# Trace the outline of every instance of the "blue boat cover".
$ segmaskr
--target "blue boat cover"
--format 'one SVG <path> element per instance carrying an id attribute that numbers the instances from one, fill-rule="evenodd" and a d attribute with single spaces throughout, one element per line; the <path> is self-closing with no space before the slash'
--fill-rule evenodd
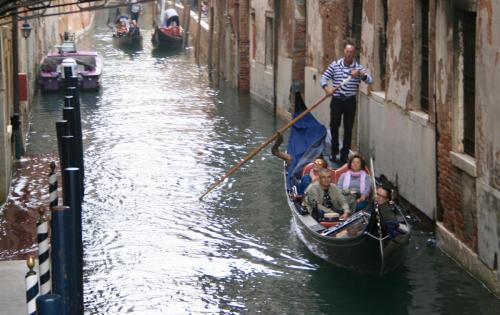
<path id="1" fill-rule="evenodd" d="M 325 143 L 326 129 L 310 112 L 308 114 L 292 126 L 288 144 L 287 152 L 293 157 L 292 161 L 288 169 L 288 181 L 289 187 L 295 183 L 294 179 L 300 179 L 302 170 L 305 166 L 323 153 Z M 297 112 L 292 116 L 296 117 L 302 112 Z"/>

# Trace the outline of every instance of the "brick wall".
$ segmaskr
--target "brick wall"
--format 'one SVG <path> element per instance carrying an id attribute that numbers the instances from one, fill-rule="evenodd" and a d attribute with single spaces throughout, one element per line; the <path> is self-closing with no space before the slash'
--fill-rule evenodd
<path id="1" fill-rule="evenodd" d="M 477 207 L 475 203 L 475 180 L 452 164 L 451 153 L 454 149 L 453 145 L 455 125 L 453 121 L 453 113 L 458 103 L 454 96 L 457 86 L 455 79 L 457 70 L 454 61 L 454 53 L 453 32 L 453 6 L 443 6 L 437 8 L 436 15 L 441 19 L 446 19 L 446 24 L 435 29 L 436 41 L 447 39 L 444 46 L 436 48 L 436 61 L 433 72 L 437 73 L 435 90 L 436 102 L 438 137 L 437 157 L 438 165 L 438 205 L 440 209 L 443 225 L 462 242 L 477 253 Z M 470 192 L 474 195 L 472 202 L 464 200 L 464 195 Z"/>
<path id="2" fill-rule="evenodd" d="M 304 19 L 300 20 L 296 19 L 295 22 L 295 28 L 293 40 L 294 45 L 293 46 L 292 81 L 298 81 L 303 82 L 304 80 L 305 54 L 306 56 L 306 20 Z"/>
<path id="3" fill-rule="evenodd" d="M 324 48 L 322 54 L 323 58 L 321 63 L 323 67 L 322 71 L 327 68 L 332 61 L 341 57 L 342 56 L 343 48 L 348 31 L 348 19 L 349 10 L 347 0 L 339 0 L 335 1 L 330 1 L 319 4 L 319 12 L 322 22 L 322 34 L 323 46 Z"/>

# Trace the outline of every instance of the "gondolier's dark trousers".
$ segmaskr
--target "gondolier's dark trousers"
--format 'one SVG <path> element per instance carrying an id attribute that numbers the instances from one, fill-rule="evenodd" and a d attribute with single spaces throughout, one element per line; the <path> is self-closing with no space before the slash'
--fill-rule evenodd
<path id="1" fill-rule="evenodd" d="M 344 134 L 342 148 L 340 152 L 341 154 L 341 158 L 347 159 L 351 145 L 352 135 L 352 130 L 354 123 L 357 103 L 356 96 L 352 96 L 348 97 L 332 97 L 330 106 L 331 112 L 330 123 L 332 140 L 331 145 L 332 155 L 335 156 L 339 153 L 339 128 L 343 117 Z"/>
<path id="2" fill-rule="evenodd" d="M 132 12 L 130 13 L 131 17 L 131 20 L 136 20 L 134 21 L 138 22 L 139 16 L 139 12 Z"/>

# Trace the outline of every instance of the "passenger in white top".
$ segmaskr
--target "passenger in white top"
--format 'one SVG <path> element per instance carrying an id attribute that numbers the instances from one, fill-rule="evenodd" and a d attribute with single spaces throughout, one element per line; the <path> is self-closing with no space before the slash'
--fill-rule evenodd
<path id="1" fill-rule="evenodd" d="M 175 9 L 171 8 L 168 9 L 164 11 L 164 22 L 163 24 L 165 27 L 176 26 L 180 25 L 179 17 L 177 12 Z"/>

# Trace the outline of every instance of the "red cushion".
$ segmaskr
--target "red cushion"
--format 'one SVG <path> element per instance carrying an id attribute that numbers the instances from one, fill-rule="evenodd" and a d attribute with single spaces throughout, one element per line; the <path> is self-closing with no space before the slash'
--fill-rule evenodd
<path id="1" fill-rule="evenodd" d="M 320 222 L 321 225 L 326 228 L 330 228 L 330 227 L 338 225 L 341 222 L 336 221 L 338 222 L 332 222 L 326 221 L 324 222 Z"/>

